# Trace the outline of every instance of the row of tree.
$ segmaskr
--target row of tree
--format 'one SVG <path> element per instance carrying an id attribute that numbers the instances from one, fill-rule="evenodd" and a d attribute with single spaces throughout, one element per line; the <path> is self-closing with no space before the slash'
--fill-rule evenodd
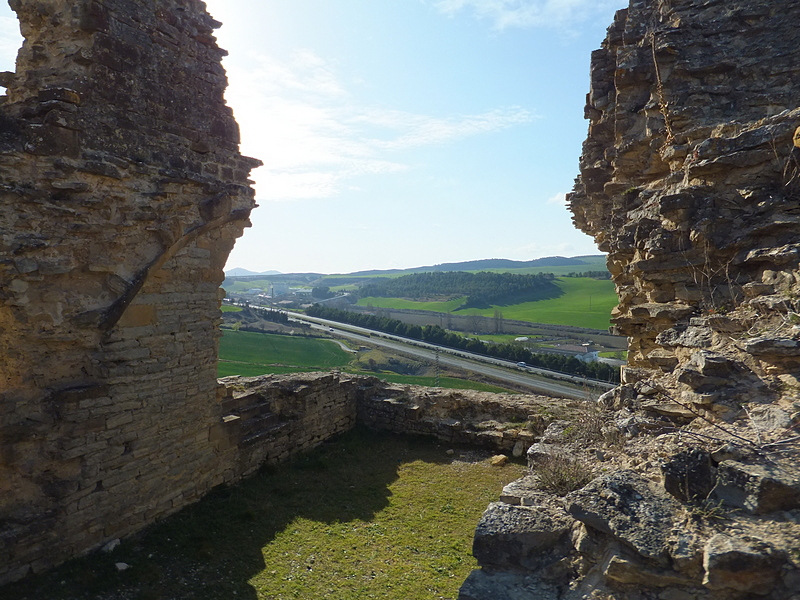
<path id="1" fill-rule="evenodd" d="M 619 373 L 617 369 L 605 363 L 593 362 L 584 362 L 573 356 L 548 353 L 532 353 L 521 345 L 509 343 L 501 344 L 486 343 L 476 338 L 467 338 L 444 329 L 437 325 L 420 326 L 407 324 L 395 319 L 325 307 L 316 304 L 305 311 L 310 316 L 350 324 L 460 350 L 504 359 L 516 362 L 524 362 L 529 365 L 615 383 L 619 382 Z"/>
<path id="2" fill-rule="evenodd" d="M 482 272 L 475 273 L 450 271 L 417 273 L 394 278 L 386 278 L 366 284 L 359 291 L 360 297 L 390 297 L 415 299 L 441 297 L 453 297 L 466 296 L 468 300 L 459 308 L 484 308 L 494 305 L 506 305 L 557 297 L 564 292 L 553 282 L 555 276 L 551 273 L 525 274 Z"/>
<path id="3" fill-rule="evenodd" d="M 252 317 L 267 321 L 283 324 L 288 324 L 288 314 L 283 311 L 275 309 L 254 307 L 246 304 L 243 310 L 243 314 L 248 314 Z"/>
<path id="4" fill-rule="evenodd" d="M 581 277 L 586 277 L 595 279 L 600 280 L 607 280 L 611 279 L 611 273 L 606 270 L 601 271 L 595 271 L 575 272 L 571 272 L 563 276 L 566 277 L 574 278 Z"/>

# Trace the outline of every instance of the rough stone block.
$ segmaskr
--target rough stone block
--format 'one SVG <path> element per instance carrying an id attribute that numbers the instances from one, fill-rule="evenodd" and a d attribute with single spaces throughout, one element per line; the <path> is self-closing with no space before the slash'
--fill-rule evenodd
<path id="1" fill-rule="evenodd" d="M 797 465 L 777 466 L 773 464 L 752 465 L 730 460 L 719 463 L 716 484 L 711 494 L 712 497 L 729 505 L 744 509 L 753 514 L 759 514 L 782 510 L 792 510 L 800 507 L 800 471 Z"/>
<path id="2" fill-rule="evenodd" d="M 658 490 L 647 480 L 633 471 L 619 471 L 596 479 L 580 490 L 571 493 L 565 497 L 565 505 L 569 514 L 589 527 L 612 536 L 646 558 L 660 560 L 666 557 L 668 539 L 674 523 L 679 520 L 680 506 L 673 498 Z"/>
<path id="3" fill-rule="evenodd" d="M 566 555 L 569 547 L 568 533 L 573 521 L 565 513 L 542 507 L 534 508 L 508 505 L 503 503 L 492 503 L 485 511 L 476 529 L 473 544 L 473 554 L 482 566 L 531 569 L 545 565 Z"/>
<path id="4" fill-rule="evenodd" d="M 704 551 L 703 566 L 705 573 L 703 584 L 707 588 L 715 590 L 735 590 L 741 592 L 751 593 L 761 596 L 769 594 L 777 583 L 781 573 L 781 568 L 786 562 L 786 556 L 768 544 L 755 540 L 740 537 L 736 538 L 723 534 L 717 534 L 708 541 Z"/>

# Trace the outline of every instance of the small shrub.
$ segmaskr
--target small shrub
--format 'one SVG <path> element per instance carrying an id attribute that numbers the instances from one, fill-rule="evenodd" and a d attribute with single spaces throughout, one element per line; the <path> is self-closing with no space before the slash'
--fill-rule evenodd
<path id="1" fill-rule="evenodd" d="M 562 454 L 553 454 L 533 467 L 534 472 L 538 475 L 540 488 L 561 496 L 581 488 L 594 478 L 593 469 L 580 459 L 574 459 Z"/>

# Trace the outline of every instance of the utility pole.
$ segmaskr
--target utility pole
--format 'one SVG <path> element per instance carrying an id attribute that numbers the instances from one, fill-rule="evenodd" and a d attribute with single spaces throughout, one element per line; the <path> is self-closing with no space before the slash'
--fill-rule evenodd
<path id="1" fill-rule="evenodd" d="M 436 347 L 435 352 L 435 387 L 440 387 L 440 351 L 438 347 Z"/>

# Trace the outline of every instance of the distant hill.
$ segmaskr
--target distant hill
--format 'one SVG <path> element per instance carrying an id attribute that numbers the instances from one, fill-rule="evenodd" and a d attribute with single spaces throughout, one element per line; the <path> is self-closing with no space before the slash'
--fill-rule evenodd
<path id="1" fill-rule="evenodd" d="M 269 275 L 273 275 L 282 274 L 278 271 L 272 270 L 261 272 L 257 272 L 251 271 L 247 269 L 236 267 L 225 272 L 226 277 L 243 277 L 248 276 Z"/>
<path id="2" fill-rule="evenodd" d="M 258 273 L 238 267 L 225 272 L 227 277 L 253 279 L 259 276 L 270 276 L 276 280 L 329 286 L 360 282 L 364 279 L 374 277 L 383 277 L 402 274 L 403 275 L 426 272 L 451 272 L 492 270 L 501 271 L 516 271 L 530 268 L 535 272 L 549 272 L 551 268 L 558 276 L 573 272 L 602 271 L 606 269 L 605 255 L 585 255 L 573 257 L 552 256 L 528 261 L 518 261 L 506 259 L 487 259 L 449 263 L 403 269 L 369 270 L 343 274 L 327 275 L 319 273 L 293 273 L 285 274 L 275 270 Z"/>
<path id="3" fill-rule="evenodd" d="M 596 266 L 599 260 L 605 261 L 605 255 L 587 255 L 589 256 L 567 257 L 556 256 L 542 258 L 529 261 L 517 261 L 506 259 L 487 259 L 441 264 L 404 269 L 360 271 L 348 274 L 355 276 L 373 276 L 402 273 L 434 272 L 449 271 L 471 271 L 495 269 L 518 269 L 548 267 L 564 267 L 575 266 L 578 272 L 581 267 Z"/>

